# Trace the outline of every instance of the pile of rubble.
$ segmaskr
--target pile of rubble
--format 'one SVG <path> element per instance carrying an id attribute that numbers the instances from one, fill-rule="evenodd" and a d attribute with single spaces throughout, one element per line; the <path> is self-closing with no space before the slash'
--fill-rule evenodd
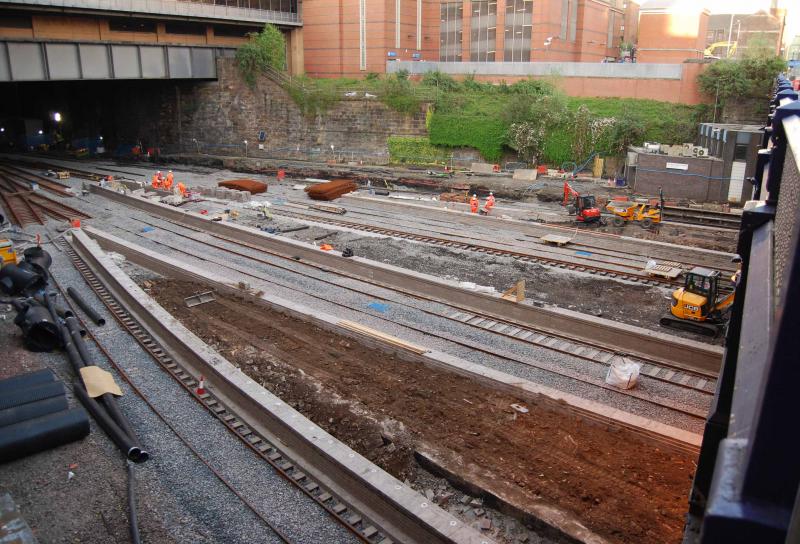
<path id="1" fill-rule="evenodd" d="M 222 187 L 196 187 L 191 189 L 191 191 L 208 197 L 239 202 L 250 202 L 252 194 L 248 191 L 244 191 Z"/>

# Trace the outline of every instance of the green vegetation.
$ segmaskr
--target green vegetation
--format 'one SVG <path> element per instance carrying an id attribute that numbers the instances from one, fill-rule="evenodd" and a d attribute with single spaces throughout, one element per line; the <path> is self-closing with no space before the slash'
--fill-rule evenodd
<path id="1" fill-rule="evenodd" d="M 422 102 L 431 100 L 430 90 L 409 82 L 407 73 L 384 77 L 371 72 L 362 80 L 347 78 L 328 78 L 314 79 L 304 76 L 289 77 L 282 85 L 305 114 L 311 116 L 323 113 L 348 95 L 364 97 L 367 93 L 396 111 L 410 115 L 421 111 Z"/>
<path id="2" fill-rule="evenodd" d="M 427 165 L 446 164 L 450 161 L 452 154 L 448 149 L 432 145 L 428 139 L 424 137 L 393 137 L 388 138 L 388 147 L 390 155 L 390 159 L 392 163 L 427 164 Z"/>
<path id="3" fill-rule="evenodd" d="M 258 74 L 269 70 L 283 71 L 286 67 L 286 43 L 282 32 L 275 26 L 267 23 L 261 33 L 249 33 L 249 41 L 238 48 L 236 54 L 236 60 L 243 78 L 251 87 L 255 85 Z"/>
<path id="4" fill-rule="evenodd" d="M 693 141 L 697 122 L 707 117 L 708 108 L 647 100 L 615 98 L 570 98 L 557 90 L 555 82 L 546 80 L 528 80 L 509 85 L 492 85 L 468 79 L 460 83 L 460 89 L 439 92 L 430 121 L 430 142 L 438 145 L 475 147 L 489 161 L 499 161 L 505 147 L 515 150 L 523 160 L 559 166 L 568 161 L 581 162 L 594 150 L 606 155 L 619 155 L 630 145 L 649 140 L 672 144 Z"/>
<path id="5" fill-rule="evenodd" d="M 306 116 L 320 115 L 348 96 L 373 97 L 396 111 L 409 115 L 421 112 L 423 103 L 431 104 L 425 119 L 430 139 L 391 139 L 393 160 L 426 164 L 442 161 L 448 154 L 443 148 L 470 147 L 478 150 L 485 160 L 499 163 L 504 153 L 513 150 L 525 161 L 559 166 L 569 161 L 580 163 L 595 151 L 603 155 L 621 155 L 628 146 L 650 140 L 670 144 L 694 140 L 696 122 L 708 119 L 708 106 L 691 106 L 646 100 L 614 98 L 571 98 L 559 91 L 557 79 L 529 79 L 510 84 L 494 84 L 479 82 L 471 75 L 460 81 L 445 73 L 433 72 L 425 74 L 419 82 L 410 81 L 408 72 L 402 71 L 392 75 L 367 74 L 364 79 L 321 79 L 281 76 L 282 84 Z M 243 76 L 252 86 L 258 71 L 276 67 L 277 57 L 274 53 L 285 48 L 280 32 L 268 24 L 262 32 L 251 36 L 251 41 L 240 48 L 236 55 Z M 772 66 L 760 68 L 762 76 L 772 78 Z"/>
<path id="6" fill-rule="evenodd" d="M 748 52 L 744 58 L 735 60 L 728 59 L 716 61 L 698 76 L 698 83 L 702 92 L 715 99 L 722 108 L 732 100 L 740 101 L 747 100 L 756 100 L 761 104 L 766 104 L 776 75 L 787 68 L 786 61 L 761 47 L 755 46 L 751 48 L 748 43 Z"/>

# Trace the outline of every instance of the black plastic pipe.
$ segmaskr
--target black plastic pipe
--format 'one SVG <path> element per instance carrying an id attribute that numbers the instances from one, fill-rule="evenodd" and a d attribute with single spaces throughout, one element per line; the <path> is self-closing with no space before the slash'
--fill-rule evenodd
<path id="1" fill-rule="evenodd" d="M 131 440 L 133 444 L 141 449 L 141 444 L 127 417 L 119 408 L 116 397 L 109 393 L 106 393 L 101 396 L 102 405 L 105 406 L 107 413 Z M 85 367 L 93 364 L 85 343 L 80 335 L 80 325 L 76 318 L 72 317 L 65 320 L 66 324 L 71 336 L 72 341 Z"/>
<path id="2" fill-rule="evenodd" d="M 58 318 L 53 316 L 49 309 L 41 305 L 33 299 L 28 299 L 26 302 L 15 304 L 18 313 L 13 322 L 22 329 L 24 345 L 30 350 L 36 352 L 51 352 L 62 347 L 62 340 L 58 328 Z"/>
<path id="3" fill-rule="evenodd" d="M 0 410 L 38 401 L 57 396 L 64 396 L 66 391 L 63 384 L 58 381 L 45 383 L 31 386 L 32 387 L 7 392 L 0 397 Z"/>
<path id="4" fill-rule="evenodd" d="M 49 414 L 62 411 L 67 410 L 69 406 L 65 396 L 57 396 L 37 401 L 19 405 L 0 410 L 0 427 L 10 425 Z"/>
<path id="5" fill-rule="evenodd" d="M 57 314 L 60 318 L 64 319 L 75 315 L 70 309 L 64 307 L 57 303 L 54 303 L 54 308 Z M 36 294 L 33 298 L 38 302 L 44 306 L 48 306 L 46 302 L 43 294 Z"/>
<path id="6" fill-rule="evenodd" d="M 55 381 L 55 375 L 51 369 L 44 369 L 19 375 L 0 381 L 0 398 L 8 392 Z"/>
<path id="7" fill-rule="evenodd" d="M 67 353 L 70 362 L 73 367 L 75 374 L 79 375 L 80 368 L 84 366 L 83 361 L 73 343 L 71 335 L 67 328 L 61 324 L 57 317 L 53 302 L 49 296 L 45 296 L 49 311 L 55 320 L 63 340 L 63 345 L 64 349 Z"/>
<path id="8" fill-rule="evenodd" d="M 89 355 L 82 337 L 80 324 L 75 317 L 69 317 L 64 320 L 72 342 L 76 349 L 82 361 L 82 366 L 88 366 L 93 364 Z"/>
<path id="9" fill-rule="evenodd" d="M 102 327 L 105 323 L 105 319 L 87 303 L 73 287 L 68 287 L 67 291 L 69 295 L 75 302 L 94 323 Z"/>
<path id="10" fill-rule="evenodd" d="M 0 428 L 0 462 L 6 462 L 81 439 L 89 434 L 89 421 L 85 410 L 79 407 L 24 421 Z"/>
<path id="11" fill-rule="evenodd" d="M 73 389 L 76 396 L 83 405 L 89 412 L 98 424 L 129 460 L 137 463 L 146 461 L 149 457 L 149 454 L 134 444 L 132 440 L 117 424 L 106 412 L 96 400 L 90 397 L 79 380 L 73 381 Z"/>

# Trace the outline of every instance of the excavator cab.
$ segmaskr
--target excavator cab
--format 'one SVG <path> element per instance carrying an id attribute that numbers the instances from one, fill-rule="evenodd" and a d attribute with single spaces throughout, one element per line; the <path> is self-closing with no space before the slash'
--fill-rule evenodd
<path id="1" fill-rule="evenodd" d="M 734 298 L 735 290 L 721 297 L 720 288 L 720 272 L 700 267 L 696 267 L 686 273 L 684 287 L 678 289 L 673 292 L 670 314 L 660 319 L 661 325 L 676 328 L 710 336 L 716 336 L 721 331 L 726 320 L 726 312 L 732 305 Z"/>
<path id="2" fill-rule="evenodd" d="M 698 267 L 694 267 L 686 276 L 682 296 L 679 300 L 677 296 L 680 290 L 676 291 L 673 296 L 672 314 L 685 319 L 693 319 L 700 320 L 709 314 L 712 309 L 712 305 L 716 302 L 720 272 Z M 682 309 L 678 308 L 682 303 Z"/>
<path id="3" fill-rule="evenodd" d="M 597 206 L 595 195 L 581 195 L 576 191 L 566 182 L 564 184 L 564 198 L 562 205 L 566 207 L 570 215 L 575 215 L 576 222 L 591 224 L 604 224 L 604 220 L 601 216 L 601 212 Z"/>

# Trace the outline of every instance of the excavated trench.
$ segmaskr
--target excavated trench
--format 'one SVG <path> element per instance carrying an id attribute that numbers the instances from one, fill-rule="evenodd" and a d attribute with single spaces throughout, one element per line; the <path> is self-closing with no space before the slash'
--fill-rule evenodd
<path id="1" fill-rule="evenodd" d="M 251 377 L 338 438 L 398 478 L 413 480 L 418 469 L 413 453 L 423 451 L 440 459 L 463 478 L 483 488 L 500 489 L 509 502 L 526 505 L 551 505 L 564 510 L 610 542 L 635 544 L 680 542 L 695 459 L 690 455 L 662 450 L 626 431 L 603 429 L 547 405 L 526 402 L 462 376 L 430 368 L 376 350 L 294 318 L 255 305 L 251 301 L 218 294 L 216 301 L 189 308 L 184 303 L 184 297 L 207 290 L 207 286 L 168 279 L 139 280 L 143 288 L 187 327 Z M 524 405 L 528 413 L 517 411 L 511 404 Z"/>

